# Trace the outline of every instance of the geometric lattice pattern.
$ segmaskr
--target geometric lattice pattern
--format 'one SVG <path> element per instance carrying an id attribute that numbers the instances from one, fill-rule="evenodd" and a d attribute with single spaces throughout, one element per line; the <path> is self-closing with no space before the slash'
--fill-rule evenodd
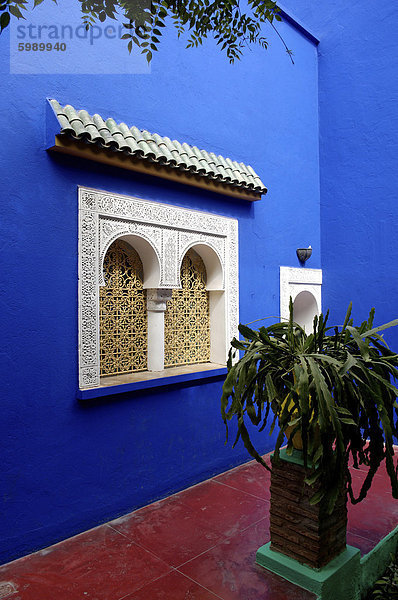
<path id="1" fill-rule="evenodd" d="M 104 277 L 106 285 L 100 287 L 100 373 L 103 376 L 147 370 L 147 325 L 146 292 L 143 288 L 143 270 L 142 263 L 137 252 L 128 244 L 121 240 L 116 240 L 109 248 L 104 260 Z"/>
<path id="2" fill-rule="evenodd" d="M 192 249 L 186 253 L 181 266 L 181 279 L 182 289 L 173 289 L 172 298 L 168 301 L 165 316 L 165 367 L 208 362 L 210 361 L 210 327 L 209 304 L 209 294 L 206 290 L 206 270 L 202 258 Z"/>

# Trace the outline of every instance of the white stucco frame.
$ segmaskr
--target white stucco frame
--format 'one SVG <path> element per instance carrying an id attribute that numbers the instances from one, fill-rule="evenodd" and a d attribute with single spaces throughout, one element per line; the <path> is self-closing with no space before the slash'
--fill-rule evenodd
<path id="1" fill-rule="evenodd" d="M 293 303 L 300 292 L 306 291 L 312 294 L 316 301 L 319 314 L 322 310 L 322 269 L 297 268 L 280 266 L 280 316 L 281 320 L 289 320 L 289 301 L 291 296 Z"/>
<path id="2" fill-rule="evenodd" d="M 148 308 L 158 312 L 168 290 L 180 287 L 179 275 L 181 262 L 188 249 L 193 248 L 200 254 L 205 264 L 208 276 L 207 285 L 210 295 L 211 343 L 212 349 L 210 361 L 225 364 L 230 343 L 234 336 L 238 336 L 239 308 L 238 285 L 238 220 L 212 214 L 84 187 L 78 187 L 79 209 L 79 384 L 81 389 L 98 387 L 100 383 L 99 344 L 99 287 L 104 284 L 102 272 L 103 259 L 111 243 L 120 237 L 132 243 L 143 261 L 144 275 L 144 288 L 148 288 Z"/>

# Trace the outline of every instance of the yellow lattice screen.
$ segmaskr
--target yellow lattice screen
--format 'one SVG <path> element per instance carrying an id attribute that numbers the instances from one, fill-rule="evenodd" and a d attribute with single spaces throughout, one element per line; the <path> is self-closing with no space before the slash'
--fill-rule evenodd
<path id="1" fill-rule="evenodd" d="M 138 254 L 130 245 L 118 239 L 110 247 L 105 257 L 104 264 L 104 274 L 106 285 L 100 288 L 100 355 L 101 375 L 113 375 L 144 370 L 147 368 L 147 326 L 146 293 L 143 289 L 143 267 Z"/>
<path id="2" fill-rule="evenodd" d="M 171 299 L 168 303 L 165 315 L 165 367 L 205 362 L 210 362 L 210 329 L 209 306 L 209 295 L 206 289 L 206 269 L 201 257 L 191 248 L 184 257 L 181 268 L 181 277 L 182 289 L 173 291 Z"/>

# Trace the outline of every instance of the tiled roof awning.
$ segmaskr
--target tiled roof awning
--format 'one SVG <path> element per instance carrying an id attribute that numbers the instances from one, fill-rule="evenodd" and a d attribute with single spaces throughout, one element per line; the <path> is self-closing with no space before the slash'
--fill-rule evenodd
<path id="1" fill-rule="evenodd" d="M 91 146 L 91 150 L 97 149 L 97 153 L 85 157 L 148 173 L 170 179 L 177 179 L 183 183 L 208 187 L 215 191 L 252 200 L 258 199 L 268 191 L 252 167 L 198 148 L 166 137 L 120 123 L 111 118 L 105 120 L 98 114 L 91 115 L 85 110 L 77 110 L 70 105 L 61 106 L 56 100 L 50 99 L 50 104 L 58 121 L 60 129 L 56 136 L 56 144 L 49 149 L 67 152 L 77 155 L 79 147 L 83 152 L 84 146 Z M 125 158 L 122 163 L 118 163 L 115 155 Z M 70 141 L 79 143 L 71 146 Z M 126 156 L 132 160 L 126 162 Z M 99 153 L 98 149 L 104 151 Z M 111 153 L 113 158 L 109 159 Z"/>

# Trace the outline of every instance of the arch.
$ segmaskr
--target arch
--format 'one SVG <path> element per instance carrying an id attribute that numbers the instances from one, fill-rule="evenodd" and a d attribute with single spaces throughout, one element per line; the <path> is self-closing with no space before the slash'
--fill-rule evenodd
<path id="1" fill-rule="evenodd" d="M 165 367 L 210 362 L 210 326 L 209 293 L 206 289 L 206 282 L 207 276 L 204 262 L 198 253 L 191 248 L 186 252 L 180 269 L 181 289 L 174 289 L 165 313 L 165 356 L 164 363 Z"/>
<path id="2" fill-rule="evenodd" d="M 190 247 L 199 254 L 205 265 L 207 276 L 206 289 L 209 293 L 210 331 L 210 361 L 219 364 L 223 364 L 227 353 L 226 334 L 226 308 L 225 277 L 223 263 L 216 249 L 209 244 L 205 243 L 196 243 Z"/>
<path id="3" fill-rule="evenodd" d="M 118 239 L 111 244 L 106 253 L 104 260 L 104 273 L 105 285 L 100 288 L 99 301 L 100 347 L 100 372 L 102 376 L 116 375 L 146 370 L 147 366 L 147 325 L 146 292 L 143 288 L 143 266 L 137 251 L 124 240 Z"/>
<path id="4" fill-rule="evenodd" d="M 100 374 L 99 297 L 104 284 L 103 277 L 103 261 L 105 253 L 112 242 L 119 238 L 128 243 L 137 251 L 143 264 L 143 286 L 148 293 L 156 296 L 160 311 L 165 303 L 166 291 L 179 286 L 178 273 L 183 248 L 195 247 L 205 264 L 208 274 L 208 291 L 210 303 L 211 343 L 210 363 L 225 364 L 229 342 L 237 333 L 239 308 L 238 297 L 238 222 L 234 219 L 141 199 L 88 188 L 79 187 L 79 277 L 78 282 L 79 304 L 79 383 L 81 390 L 101 386 Z M 154 310 L 149 310 L 147 301 L 147 313 L 159 314 Z"/>
<path id="5" fill-rule="evenodd" d="M 100 285 L 104 285 L 103 274 L 103 267 L 106 254 L 110 246 L 118 239 L 127 242 L 138 254 L 143 266 L 143 288 L 146 289 L 159 287 L 160 281 L 160 261 L 157 252 L 149 240 L 141 234 L 134 234 L 122 232 L 119 232 L 108 240 L 104 250 L 101 265 L 101 272 L 100 270 L 101 280 Z"/>
<path id="6" fill-rule="evenodd" d="M 224 273 L 221 259 L 216 249 L 209 244 L 201 242 L 195 242 L 186 248 L 180 260 L 179 269 L 179 274 L 181 268 L 182 262 L 188 251 L 192 249 L 199 254 L 205 266 L 207 275 L 206 288 L 209 291 L 224 291 Z"/>
<path id="7" fill-rule="evenodd" d="M 294 321 L 303 327 L 307 334 L 312 332 L 313 320 L 315 315 L 319 315 L 319 311 L 317 302 L 314 296 L 311 292 L 305 290 L 298 293 L 294 299 L 293 304 L 293 317 Z"/>
<path id="8" fill-rule="evenodd" d="M 315 269 L 288 267 L 280 266 L 280 314 L 281 320 L 289 320 L 289 303 L 291 298 L 293 302 L 298 298 L 296 305 L 296 316 L 299 320 L 299 325 L 303 318 L 303 310 L 305 313 L 305 306 L 312 306 L 311 327 L 312 330 L 312 318 L 322 310 L 322 269 Z M 303 292 L 306 292 L 310 295 L 298 296 Z"/>
<path id="9" fill-rule="evenodd" d="M 227 353 L 227 348 L 229 344 L 226 340 L 226 309 L 225 276 L 222 261 L 217 250 L 211 245 L 202 241 L 190 244 L 185 250 L 180 262 L 180 269 L 183 260 L 189 250 L 194 250 L 202 258 L 206 271 L 206 289 L 209 293 L 210 333 L 210 361 L 219 364 L 224 364 Z"/>

